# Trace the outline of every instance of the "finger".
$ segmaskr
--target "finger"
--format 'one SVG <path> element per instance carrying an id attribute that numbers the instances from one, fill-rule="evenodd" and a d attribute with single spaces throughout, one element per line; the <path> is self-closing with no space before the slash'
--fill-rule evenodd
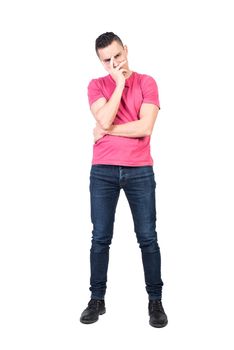
<path id="1" fill-rule="evenodd" d="M 110 68 L 113 69 L 113 66 L 114 56 L 111 56 L 110 63 Z"/>
<path id="2" fill-rule="evenodd" d="M 119 69 L 128 61 L 126 60 L 125 60 L 119 64 L 116 68 Z"/>

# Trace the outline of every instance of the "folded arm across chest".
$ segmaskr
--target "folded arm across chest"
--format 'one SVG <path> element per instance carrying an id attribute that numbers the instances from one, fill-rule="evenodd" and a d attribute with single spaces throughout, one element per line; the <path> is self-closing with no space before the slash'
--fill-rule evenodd
<path id="1" fill-rule="evenodd" d="M 158 114 L 159 108 L 157 105 L 150 103 L 143 103 L 140 110 L 139 115 L 140 119 L 138 120 L 122 124 L 116 125 L 112 125 L 106 130 L 105 130 L 107 134 L 112 135 L 118 136 L 133 137 L 141 137 L 148 136 L 152 134 L 154 125 Z"/>

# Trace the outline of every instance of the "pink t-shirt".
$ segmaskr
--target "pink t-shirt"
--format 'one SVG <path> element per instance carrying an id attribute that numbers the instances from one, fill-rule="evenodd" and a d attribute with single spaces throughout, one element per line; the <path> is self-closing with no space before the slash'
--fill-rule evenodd
<path id="1" fill-rule="evenodd" d="M 109 135 L 105 135 L 94 143 L 93 148 L 93 155 L 92 164 L 104 164 L 130 166 L 138 166 L 153 165 L 153 159 L 150 150 L 150 136 L 138 137 L 128 137 Z M 129 78 L 126 78 L 125 85 L 117 114 L 112 124 L 121 124 L 126 123 L 140 119 L 139 114 L 142 103 L 151 103 L 155 104 L 160 108 L 157 84 L 155 79 L 148 75 L 138 73 L 133 71 Z M 105 97 L 107 101 L 109 100 L 114 91 L 116 84 L 110 74 L 106 76 L 91 80 L 88 85 L 88 98 L 90 107 L 94 102 L 101 97 Z"/>

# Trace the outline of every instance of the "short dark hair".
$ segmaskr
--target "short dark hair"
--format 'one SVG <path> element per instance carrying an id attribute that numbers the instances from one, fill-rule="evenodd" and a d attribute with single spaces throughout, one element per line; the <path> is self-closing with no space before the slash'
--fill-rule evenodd
<path id="1" fill-rule="evenodd" d="M 121 39 L 120 40 L 119 36 L 112 32 L 105 32 L 98 37 L 95 42 L 95 49 L 98 56 L 98 49 L 104 48 L 110 45 L 113 41 L 117 41 L 121 45 L 124 47 L 124 46 Z"/>

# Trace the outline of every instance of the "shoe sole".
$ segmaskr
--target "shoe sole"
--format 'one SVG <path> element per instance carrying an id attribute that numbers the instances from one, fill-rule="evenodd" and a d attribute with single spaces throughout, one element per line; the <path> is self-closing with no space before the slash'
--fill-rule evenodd
<path id="1" fill-rule="evenodd" d="M 80 322 L 84 324 L 91 324 L 96 322 L 100 319 L 99 318 L 98 316 L 97 320 L 93 321 L 85 321 L 80 319 Z M 101 312 L 100 311 L 99 315 L 102 315 L 106 313 L 106 310 L 105 310 Z"/>
<path id="2" fill-rule="evenodd" d="M 168 323 L 168 320 L 166 323 L 162 324 L 154 324 L 150 322 L 149 323 L 152 327 L 157 328 L 161 328 L 165 327 Z"/>

